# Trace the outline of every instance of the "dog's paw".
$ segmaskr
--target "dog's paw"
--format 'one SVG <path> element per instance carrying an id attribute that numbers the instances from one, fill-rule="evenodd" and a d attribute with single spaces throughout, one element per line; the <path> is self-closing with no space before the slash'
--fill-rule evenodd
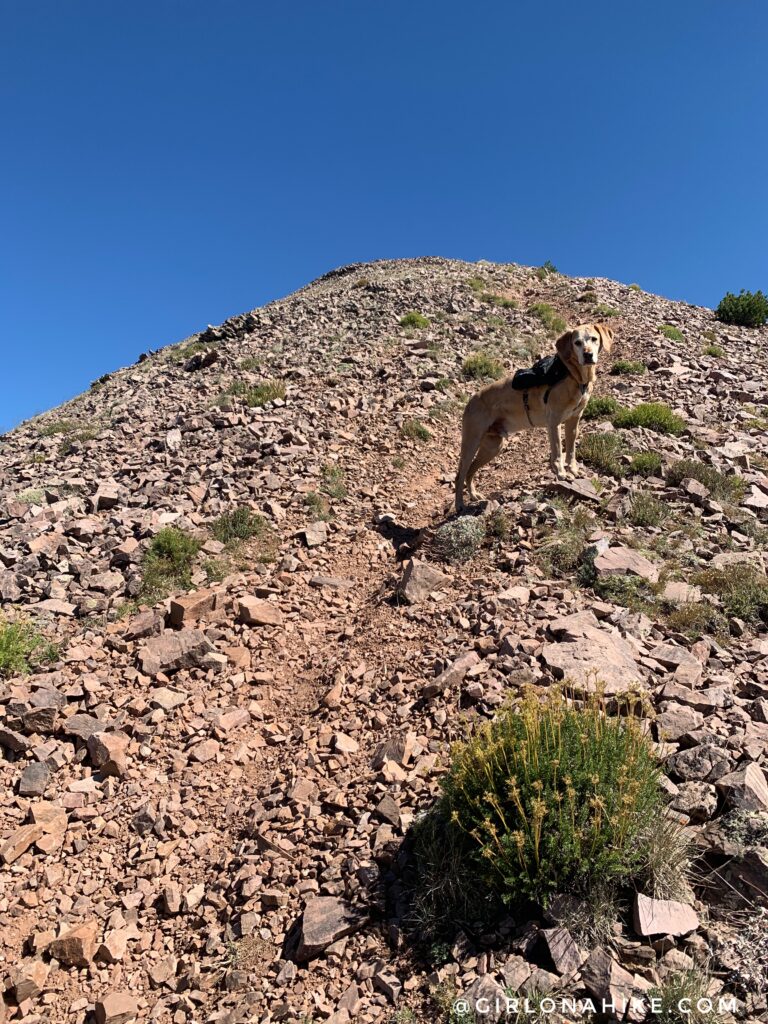
<path id="1" fill-rule="evenodd" d="M 577 478 L 581 475 L 583 467 L 579 464 L 575 462 L 566 464 L 565 469 L 566 473 L 571 475 L 573 478 Z"/>

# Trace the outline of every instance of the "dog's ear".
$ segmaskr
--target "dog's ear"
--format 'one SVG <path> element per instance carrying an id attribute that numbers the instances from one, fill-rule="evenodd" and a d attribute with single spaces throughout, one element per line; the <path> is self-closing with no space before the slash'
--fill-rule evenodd
<path id="1" fill-rule="evenodd" d="M 573 340 L 575 331 L 569 330 L 560 336 L 556 343 L 556 351 L 562 362 L 566 363 L 572 356 L 573 352 Z"/>
<path id="2" fill-rule="evenodd" d="M 613 343 L 613 330 L 604 324 L 599 323 L 594 325 L 599 335 L 601 344 L 601 352 L 604 351 L 610 353 Z"/>

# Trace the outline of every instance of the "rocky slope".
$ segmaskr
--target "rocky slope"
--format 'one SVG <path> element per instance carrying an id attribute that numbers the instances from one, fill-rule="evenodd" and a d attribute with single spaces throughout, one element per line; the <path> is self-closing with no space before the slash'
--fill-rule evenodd
<path id="1" fill-rule="evenodd" d="M 708 967 L 712 992 L 735 996 L 735 1017 L 755 1021 L 766 1014 L 768 890 L 768 635 L 759 620 L 700 590 L 697 572 L 750 564 L 761 570 L 768 491 L 765 409 L 768 399 L 767 331 L 725 327 L 706 309 L 675 303 L 614 282 L 537 274 L 531 268 L 428 259 L 361 264 L 335 271 L 294 294 L 104 376 L 87 393 L 0 438 L 0 598 L 7 621 L 26 616 L 56 647 L 46 662 L 0 683 L 0 767 L 7 793 L 0 832 L 3 1012 L 13 1021 L 271 1021 L 435 1021 L 453 993 L 561 992 L 599 997 L 643 991 L 696 964 Z M 689 901 L 647 911 L 665 915 L 663 927 L 648 926 L 644 906 L 628 907 L 610 938 L 593 950 L 577 948 L 552 921 L 512 921 L 503 936 L 464 935 L 438 957 L 415 939 L 407 899 L 408 827 L 435 797 L 450 742 L 528 684 L 545 687 L 563 677 L 587 688 L 599 676 L 611 688 L 641 690 L 668 773 L 673 812 L 689 831 L 697 853 Z M 513 370 L 552 344 L 536 303 L 547 303 L 569 324 L 612 315 L 618 339 L 610 360 L 643 360 L 645 375 L 601 374 L 598 391 L 627 405 L 662 400 L 686 421 L 680 436 L 590 421 L 586 433 L 622 436 L 619 475 L 552 489 L 543 435 L 520 435 L 479 481 L 500 526 L 465 563 L 446 563 L 434 538 L 450 513 L 461 403 L 477 382 L 463 380 L 462 360 L 482 348 Z M 146 551 L 159 531 L 172 524 L 199 540 L 188 591 L 153 603 L 146 589 Z M 693 457 L 741 484 L 724 499 L 698 480 L 622 475 L 633 452 L 658 451 L 664 466 Z M 586 508 L 593 573 L 589 579 L 544 556 L 575 521 Z M 261 513 L 269 530 L 233 549 L 210 532 L 218 517 L 242 505 Z M 668 518 L 656 523 L 632 513 L 638 490 L 656 497 Z M 698 600 L 713 616 L 673 616 Z M 429 318 L 425 327 L 400 327 L 409 310 Z"/>

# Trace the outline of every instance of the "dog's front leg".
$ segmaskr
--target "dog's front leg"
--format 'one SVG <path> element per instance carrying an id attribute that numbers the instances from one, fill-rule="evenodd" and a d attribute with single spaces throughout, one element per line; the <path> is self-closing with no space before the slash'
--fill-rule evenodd
<path id="1" fill-rule="evenodd" d="M 576 458 L 575 450 L 581 416 L 576 416 L 565 421 L 564 425 L 565 447 L 565 472 L 577 478 L 581 470 Z"/>
<path id="2" fill-rule="evenodd" d="M 548 421 L 547 425 L 550 447 L 550 461 L 551 469 L 558 479 L 565 478 L 559 423 L 552 421 Z"/>

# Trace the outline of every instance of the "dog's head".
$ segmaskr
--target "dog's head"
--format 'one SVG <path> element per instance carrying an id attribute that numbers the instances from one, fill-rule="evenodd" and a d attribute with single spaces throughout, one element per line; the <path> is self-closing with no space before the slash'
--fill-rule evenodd
<path id="1" fill-rule="evenodd" d="M 557 341 L 556 348 L 558 356 L 578 379 L 593 379 L 598 359 L 602 352 L 610 352 L 613 341 L 613 331 L 604 324 L 596 323 L 592 324 L 584 324 L 564 333 Z"/>

